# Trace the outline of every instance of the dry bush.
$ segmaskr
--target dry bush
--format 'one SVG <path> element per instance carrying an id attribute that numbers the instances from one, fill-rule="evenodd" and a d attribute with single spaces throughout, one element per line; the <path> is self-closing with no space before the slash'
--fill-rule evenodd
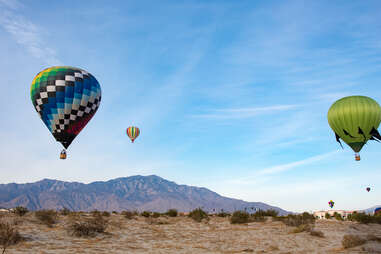
<path id="1" fill-rule="evenodd" d="M 121 213 L 125 218 L 129 219 L 133 219 L 134 215 L 134 213 L 130 211 L 122 211 Z"/>
<path id="2" fill-rule="evenodd" d="M 231 214 L 226 212 L 221 212 L 216 215 L 219 217 L 227 217 L 231 216 Z"/>
<path id="3" fill-rule="evenodd" d="M 101 214 L 101 215 L 106 217 L 110 217 L 110 212 L 106 211 L 103 211 Z"/>
<path id="4" fill-rule="evenodd" d="M 157 218 L 161 216 L 161 214 L 157 212 L 154 212 L 152 215 L 153 218 Z"/>
<path id="5" fill-rule="evenodd" d="M 140 215 L 147 218 L 151 216 L 151 212 L 147 211 L 143 211 Z"/>
<path id="6" fill-rule="evenodd" d="M 51 227 L 57 222 L 58 218 L 57 212 L 53 210 L 41 210 L 35 212 L 35 217 L 41 222 L 49 227 Z"/>
<path id="7" fill-rule="evenodd" d="M 258 213 L 253 213 L 255 214 L 251 214 L 250 218 L 250 222 L 262 222 L 266 221 L 266 219 L 262 214 Z"/>
<path id="8" fill-rule="evenodd" d="M 304 214 L 294 215 L 290 214 L 287 216 L 278 217 L 274 217 L 275 220 L 279 220 L 283 222 L 285 225 L 289 226 L 293 226 L 297 227 L 304 224 L 314 224 L 316 218 L 312 215 L 306 212 L 302 213 Z"/>
<path id="9" fill-rule="evenodd" d="M 169 224 L 169 222 L 165 220 L 158 219 L 156 218 L 149 217 L 145 219 L 146 223 L 147 223 L 151 225 L 165 225 Z"/>
<path id="10" fill-rule="evenodd" d="M 16 215 L 20 216 L 24 216 L 25 214 L 29 212 L 29 211 L 26 207 L 18 206 L 16 207 L 15 207 L 13 211 Z"/>
<path id="11" fill-rule="evenodd" d="M 200 222 L 204 219 L 208 219 L 206 220 L 210 219 L 208 218 L 208 214 L 200 208 L 196 208 L 198 209 L 195 209 L 189 213 L 188 217 L 192 218 L 195 221 Z"/>
<path id="12" fill-rule="evenodd" d="M 93 217 L 80 219 L 77 221 L 73 221 L 69 226 L 68 230 L 71 235 L 79 237 L 92 237 L 96 235 L 98 233 L 104 233 L 108 225 L 108 221 L 104 219 L 101 215 L 93 215 Z"/>
<path id="13" fill-rule="evenodd" d="M 6 250 L 6 248 L 19 242 L 23 240 L 23 238 L 12 224 L 7 223 L 3 222 L 0 221 L 0 244 L 3 249 L 2 253 L 4 254 Z"/>
<path id="14" fill-rule="evenodd" d="M 167 215 L 170 217 L 177 217 L 178 213 L 179 212 L 175 209 L 170 209 L 166 212 L 166 216 Z"/>
<path id="15" fill-rule="evenodd" d="M 315 230 L 311 230 L 310 233 L 312 236 L 323 237 L 324 237 L 324 233 L 321 231 Z"/>
<path id="16" fill-rule="evenodd" d="M 311 225 L 307 224 L 302 224 L 298 226 L 291 232 L 296 233 L 307 232 L 311 232 L 312 230 L 312 229 Z"/>
<path id="17" fill-rule="evenodd" d="M 61 209 L 59 213 L 64 216 L 66 216 L 70 214 L 72 212 L 70 210 L 65 207 L 62 209 Z"/>
<path id="18" fill-rule="evenodd" d="M 230 219 L 230 223 L 233 224 L 239 224 L 248 223 L 249 221 L 249 217 L 250 217 L 248 213 L 243 211 L 235 211 L 231 217 Z"/>
<path id="19" fill-rule="evenodd" d="M 362 245 L 366 243 L 366 239 L 359 237 L 361 236 L 355 235 L 344 235 L 342 242 L 342 246 L 345 248 L 350 248 Z"/>

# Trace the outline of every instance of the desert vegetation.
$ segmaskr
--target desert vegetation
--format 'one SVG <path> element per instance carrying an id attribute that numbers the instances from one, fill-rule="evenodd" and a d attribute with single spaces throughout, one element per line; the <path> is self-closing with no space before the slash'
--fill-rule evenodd
<path id="1" fill-rule="evenodd" d="M 0 219 L 0 252 L 18 254 L 25 253 L 96 253 L 101 249 L 108 249 L 112 254 L 117 247 L 131 253 L 163 252 L 168 253 L 312 253 L 317 252 L 322 253 L 381 253 L 381 225 L 377 223 L 377 217 L 363 214 L 355 214 L 347 220 L 332 219 L 328 220 L 316 220 L 312 214 L 307 213 L 279 216 L 276 212 L 259 210 L 254 213 L 250 213 L 244 210 L 231 213 L 221 212 L 210 215 L 201 208 L 197 208 L 185 215 L 173 209 L 161 213 L 149 211 L 123 211 L 119 213 L 112 213 L 101 211 L 82 212 L 63 209 L 57 212 L 52 210 L 30 211 L 21 216 L 15 213 L 1 214 Z"/>

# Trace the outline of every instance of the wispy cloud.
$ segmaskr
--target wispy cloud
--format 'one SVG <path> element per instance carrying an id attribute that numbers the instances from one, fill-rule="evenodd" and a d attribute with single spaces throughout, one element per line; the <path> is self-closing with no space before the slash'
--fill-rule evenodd
<path id="1" fill-rule="evenodd" d="M 46 43 L 42 40 L 44 33 L 41 28 L 17 13 L 16 10 L 22 6 L 19 2 L 15 1 L 5 0 L 0 0 L 0 4 L 6 7 L 0 11 L 0 26 L 10 33 L 16 42 L 22 46 L 33 56 L 41 60 L 46 64 L 51 65 L 58 65 L 61 63 L 56 56 L 55 50 L 46 45 Z"/>
<path id="2" fill-rule="evenodd" d="M 270 114 L 275 113 L 281 111 L 285 111 L 293 109 L 294 109 L 301 106 L 299 105 L 273 105 L 275 106 L 262 107 L 240 108 L 234 108 L 220 109 L 210 110 L 215 113 L 199 114 L 191 115 L 191 117 L 196 118 L 201 118 L 222 119 L 229 119 L 244 118 L 248 118 L 256 116 L 260 114 Z"/>
<path id="3" fill-rule="evenodd" d="M 326 159 L 334 155 L 340 151 L 336 150 L 330 152 L 314 156 L 301 160 L 289 163 L 282 164 L 269 167 L 258 171 L 254 174 L 243 178 L 233 179 L 228 181 L 229 183 L 234 184 L 246 184 L 251 185 L 259 182 L 263 182 L 263 177 L 265 181 L 270 179 L 270 175 L 278 174 L 287 171 L 303 166 L 315 163 Z"/>

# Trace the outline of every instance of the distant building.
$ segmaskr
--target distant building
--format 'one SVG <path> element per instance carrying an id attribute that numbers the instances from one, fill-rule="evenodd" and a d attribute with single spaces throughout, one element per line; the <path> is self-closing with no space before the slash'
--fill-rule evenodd
<path id="1" fill-rule="evenodd" d="M 330 210 L 326 211 L 318 211 L 313 213 L 314 216 L 319 219 L 326 219 L 325 216 L 326 212 L 327 213 L 331 216 L 335 216 L 334 215 L 335 212 L 341 215 L 343 219 L 345 219 L 347 218 L 349 214 L 351 214 L 357 211 L 353 211 L 337 210 Z"/>

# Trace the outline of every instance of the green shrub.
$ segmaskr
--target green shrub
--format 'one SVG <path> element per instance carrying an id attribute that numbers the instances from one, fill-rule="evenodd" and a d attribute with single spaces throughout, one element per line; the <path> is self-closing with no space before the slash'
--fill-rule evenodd
<path id="1" fill-rule="evenodd" d="M 53 210 L 41 210 L 35 212 L 35 217 L 41 222 L 49 227 L 51 227 L 56 223 L 58 219 L 57 212 Z"/>
<path id="2" fill-rule="evenodd" d="M 198 209 L 195 209 L 189 213 L 188 217 L 189 217 L 198 222 L 200 222 L 204 219 L 208 219 L 208 214 L 200 208 L 196 208 Z"/>
<path id="3" fill-rule="evenodd" d="M 233 224 L 239 224 L 248 223 L 249 221 L 249 213 L 242 211 L 235 211 L 232 215 L 230 219 L 230 223 Z"/>
<path id="4" fill-rule="evenodd" d="M 151 216 L 151 212 L 147 211 L 143 211 L 140 215 L 147 218 Z"/>
<path id="5" fill-rule="evenodd" d="M 341 215 L 339 213 L 335 212 L 334 215 L 335 219 L 340 220 L 338 221 L 343 221 L 343 219 Z"/>
<path id="6" fill-rule="evenodd" d="M 362 245 L 366 243 L 366 240 L 357 235 L 344 235 L 342 242 L 342 246 L 345 248 L 350 248 Z"/>
<path id="7" fill-rule="evenodd" d="M 357 221 L 357 222 L 365 224 L 371 223 L 375 223 L 377 220 L 374 216 L 368 215 L 364 213 L 353 213 L 351 217 L 351 220 Z"/>
<path id="8" fill-rule="evenodd" d="M 332 217 L 328 214 L 330 213 L 325 213 L 325 217 L 326 219 L 330 219 Z"/>
<path id="9" fill-rule="evenodd" d="M 271 209 L 270 209 L 265 212 L 265 216 L 277 217 L 279 213 L 278 211 Z"/>
<path id="10" fill-rule="evenodd" d="M 25 207 L 21 206 L 16 206 L 18 207 L 15 207 L 13 212 L 17 215 L 19 216 L 23 216 L 30 211 Z"/>
<path id="11" fill-rule="evenodd" d="M 170 209 L 165 213 L 170 217 L 177 217 L 178 213 L 179 212 L 175 209 Z"/>
<path id="12" fill-rule="evenodd" d="M 293 226 L 297 227 L 304 224 L 314 224 L 316 219 L 313 215 L 306 212 L 305 212 L 302 214 L 296 215 L 290 214 L 284 217 L 278 217 L 285 225 L 289 226 Z"/>

